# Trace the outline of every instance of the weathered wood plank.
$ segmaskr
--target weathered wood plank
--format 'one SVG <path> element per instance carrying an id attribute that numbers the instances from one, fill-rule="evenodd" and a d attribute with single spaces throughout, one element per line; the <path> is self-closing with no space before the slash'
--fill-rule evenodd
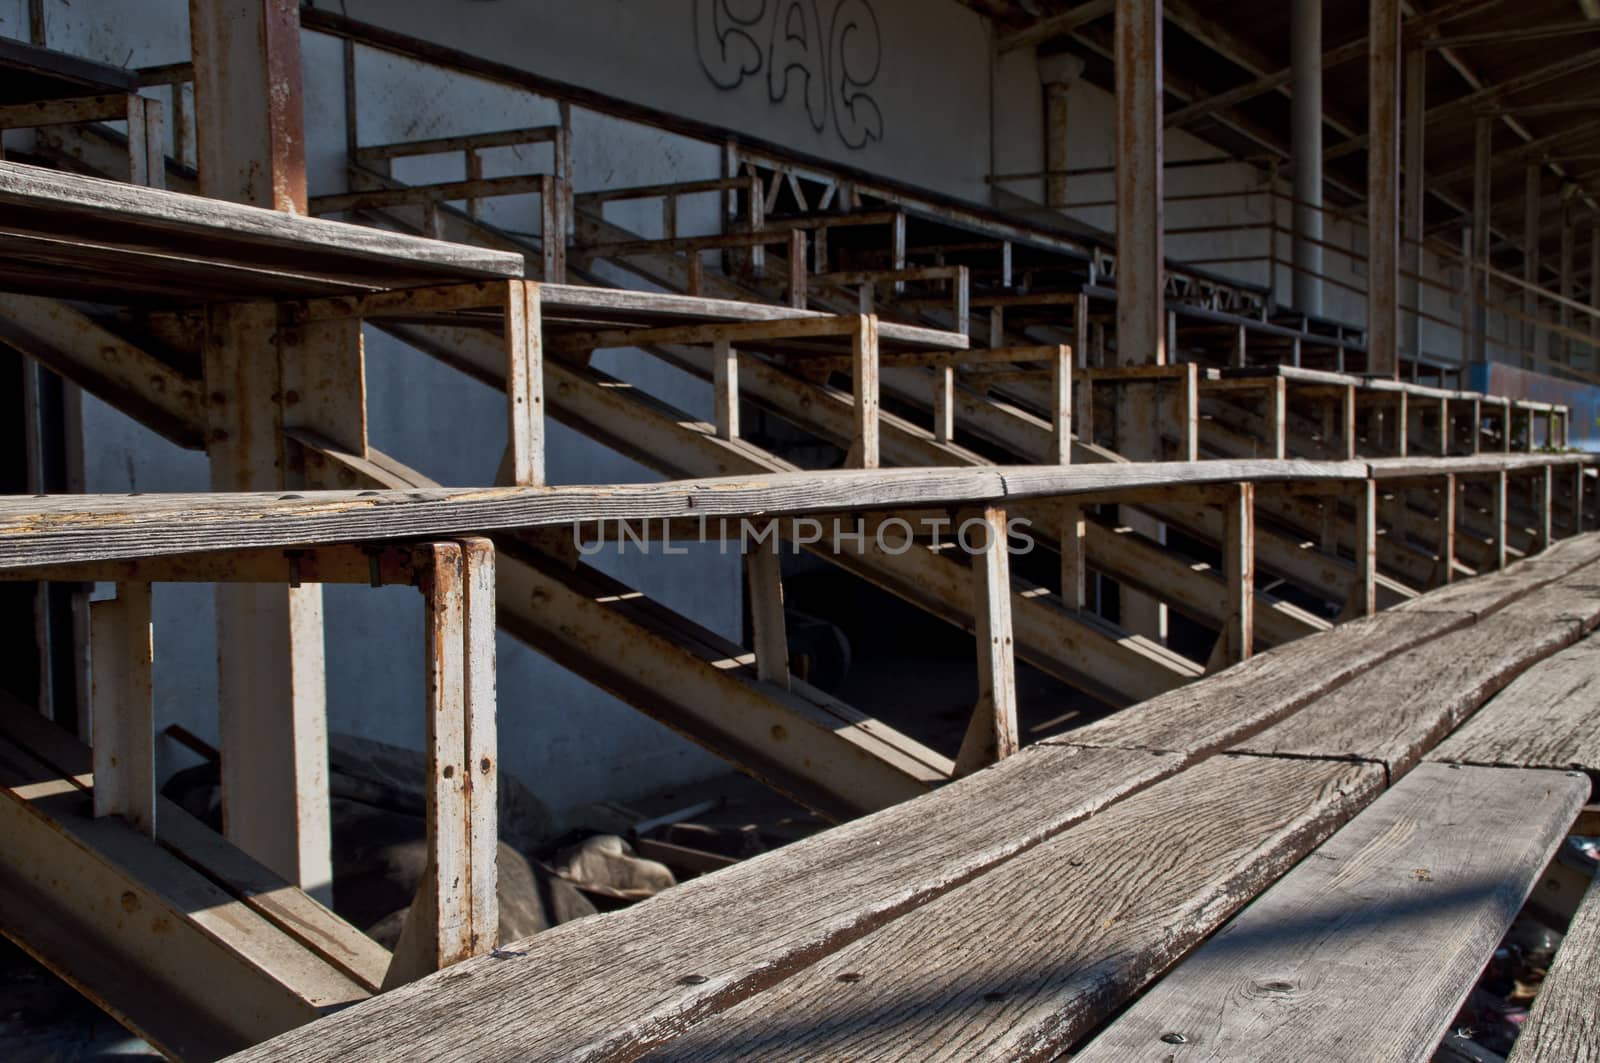
<path id="1" fill-rule="evenodd" d="M 1270 726 L 1316 699 L 1394 656 L 1471 624 L 1467 613 L 1402 614 L 1391 610 L 1277 647 L 1211 677 L 1134 706 L 1047 741 L 1090 746 L 1173 751 L 1195 755 L 1219 749 Z"/>
<path id="2" fill-rule="evenodd" d="M 502 947 L 502 958 L 482 957 L 344 1012 L 315 1029 L 260 1045 L 241 1059 L 284 1061 L 339 1060 L 353 1055 L 423 1059 L 449 1055 L 595 1060 L 632 1055 L 727 1007 L 1089 816 L 1119 797 L 1177 768 L 1178 759 L 1124 751 L 1035 747 L 914 802 L 902 804 L 689 883 L 623 912 L 556 928 L 528 941 Z M 707 933 L 711 926 L 736 926 L 736 933 Z"/>
<path id="3" fill-rule="evenodd" d="M 1600 885 L 1591 885 L 1565 936 L 1509 1058 L 1509 1063 L 1591 1063 L 1600 1059 L 1600 1012 L 1595 1003 L 1600 1000 Z"/>
<path id="4" fill-rule="evenodd" d="M 1554 582 L 1600 561 L 1600 534 L 1590 533 L 1561 541 L 1542 553 L 1515 563 L 1498 573 L 1487 574 L 1427 593 L 1395 608 L 1404 611 L 1468 611 L 1479 617 L 1489 614 Z"/>
<path id="5" fill-rule="evenodd" d="M 129 253 L 156 257 L 165 264 L 176 265 L 179 256 L 242 270 L 236 283 L 258 287 L 262 296 L 281 291 L 290 279 L 324 281 L 323 287 L 399 287 L 478 277 L 521 277 L 524 268 L 522 255 L 421 238 L 358 225 L 299 216 L 216 199 L 130 185 L 9 162 L 0 162 L 0 199 L 9 219 L 1 228 L 12 234 L 51 241 L 52 252 L 75 264 L 98 265 L 106 274 L 99 283 L 114 290 L 121 282 L 116 271 L 126 268 Z M 49 281 L 49 268 L 32 263 L 12 246 L 0 258 L 28 269 L 45 269 L 42 280 Z M 174 297 L 189 298 L 188 292 L 173 290 Z M 288 290 L 300 293 L 305 285 L 293 285 Z"/>
<path id="6" fill-rule="evenodd" d="M 7 100 L 16 102 L 59 98 L 78 95 L 137 92 L 139 81 L 137 72 L 13 39 L 0 38 L 0 68 L 7 72 Z"/>
<path id="7" fill-rule="evenodd" d="M 1516 679 L 1427 756 L 1430 761 L 1536 768 L 1582 769 L 1600 774 L 1600 666 L 1600 639 L 1588 638 L 1543 661 Z"/>
<path id="8" fill-rule="evenodd" d="M 367 996 L 362 989 L 157 844 L 116 820 L 91 817 L 91 799 L 73 780 L 61 779 L 8 742 L 0 742 L 0 841 L 12 856 L 0 877 L 0 925 L 12 940 L 38 942 L 30 950 L 130 1025 L 180 1058 L 212 1058 L 263 1037 L 310 1022 L 324 1011 Z M 107 969 L 139 972 L 135 983 L 115 982 L 103 978 Z M 171 1023 L 172 1014 L 193 1013 L 194 1024 Z M 92 956 L 80 945 L 88 939 L 100 943 Z M 59 948 L 76 939 L 79 948 Z"/>
<path id="9" fill-rule="evenodd" d="M 1564 836 L 1587 791 L 1587 781 L 1563 774 L 1425 765 L 1383 795 L 1173 971 L 1073 1059 L 1277 1061 L 1287 1059 L 1426 1060 Z M 1592 1016 L 1593 992 L 1582 1003 Z"/>
<path id="10" fill-rule="evenodd" d="M 1563 575 L 1544 586 L 1506 605 L 1500 615 L 1577 623 L 1585 635 L 1600 627 L 1600 566 L 1586 566 Z"/>
<path id="11" fill-rule="evenodd" d="M 147 557 L 204 550 L 443 536 L 564 524 L 583 520 L 786 514 L 993 502 L 1004 498 L 1066 495 L 1175 484 L 1346 478 L 1351 468 L 1343 463 L 1310 463 L 1206 461 L 1194 463 L 1137 463 L 1009 468 L 838 470 L 627 485 L 389 491 L 180 495 L 19 497 L 0 500 L 0 568 L 31 564 Z"/>
<path id="12" fill-rule="evenodd" d="M 541 285 L 546 326 L 566 336 L 570 329 L 592 330 L 597 321 L 620 327 L 733 325 L 742 322 L 816 322 L 839 316 L 820 311 L 802 310 L 775 304 L 644 291 L 556 283 Z M 968 339 L 960 333 L 914 325 L 880 322 L 880 340 L 899 349 L 913 351 L 966 349 Z"/>
<path id="13" fill-rule="evenodd" d="M 294 886 L 261 865 L 173 802 L 158 796 L 159 844 L 371 993 L 378 990 L 390 958 L 388 951 Z M 84 791 L 93 791 L 91 749 L 29 708 L 0 695 L 0 736 Z"/>
<path id="14" fill-rule="evenodd" d="M 1080 1037 L 1377 794 L 1382 774 L 1371 766 L 1307 761 L 1254 762 L 1220 756 L 1134 796 L 826 958 L 741 1005 L 699 1025 L 645 1058 L 683 1060 L 875 1059 L 943 1060 L 1052 1058 Z"/>
<path id="15" fill-rule="evenodd" d="M 1395 779 L 1411 769 L 1423 754 L 1528 667 L 1578 639 L 1577 624 L 1496 615 L 1464 629 L 1444 635 L 1386 661 L 1314 701 L 1280 723 L 1233 747 L 1236 751 L 1275 755 L 1353 758 L 1381 762 Z"/>
<path id="16" fill-rule="evenodd" d="M 1471 456 L 1443 457 L 1409 457 L 1369 459 L 1367 463 L 1375 480 L 1430 478 L 1450 473 L 1463 476 L 1486 475 L 1503 470 L 1530 473 L 1553 466 L 1573 466 L 1593 463 L 1591 457 L 1583 453 L 1502 454 L 1490 453 Z"/>
<path id="17" fill-rule="evenodd" d="M 181 446 L 198 449 L 204 446 L 206 413 L 201 384 L 105 329 L 70 305 L 50 299 L 0 293 L 0 340 L 77 384 Z"/>

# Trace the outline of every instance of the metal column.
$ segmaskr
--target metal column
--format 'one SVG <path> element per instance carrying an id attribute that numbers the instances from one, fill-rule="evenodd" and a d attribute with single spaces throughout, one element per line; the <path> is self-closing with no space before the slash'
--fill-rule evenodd
<path id="1" fill-rule="evenodd" d="M 1117 119 L 1116 212 L 1117 365 L 1164 364 L 1177 353 L 1167 350 L 1163 265 L 1163 29 L 1161 0 L 1115 0 L 1115 76 Z M 1130 384 L 1117 388 L 1116 442 L 1120 454 L 1134 461 L 1162 459 L 1160 409 L 1153 384 Z M 1160 641 L 1166 636 L 1166 606 L 1146 595 L 1121 587 L 1121 624 L 1129 630 Z M 1125 525 L 1157 542 L 1164 542 L 1165 526 L 1125 507 L 1119 511 Z"/>
<path id="2" fill-rule="evenodd" d="M 326 901 L 332 892 L 326 757 L 326 711 L 321 586 L 218 585 L 216 599 L 224 831 L 234 843 L 283 877 Z M 190 0 L 190 20 L 196 92 L 196 135 L 201 189 L 206 195 L 299 214 L 306 212 L 299 8 L 297 0 Z M 285 391 L 276 307 L 266 303 L 214 308 L 204 343 L 204 372 L 210 401 L 208 443 L 213 491 L 279 490 L 291 486 L 281 398 Z"/>
<path id="3" fill-rule="evenodd" d="M 1566 299 L 1574 299 L 1576 295 L 1574 268 L 1575 220 L 1570 198 L 1564 198 L 1562 206 L 1560 243 L 1559 248 L 1559 294 Z M 1569 337 L 1562 336 L 1552 354 L 1558 349 L 1562 352 L 1562 360 L 1571 366 L 1576 347 Z M 1559 312 L 1559 322 L 1563 329 L 1571 329 L 1573 316 L 1570 306 L 1562 303 Z"/>
<path id="4" fill-rule="evenodd" d="M 1541 170 L 1538 164 L 1527 166 L 1526 175 L 1523 232 L 1524 251 L 1523 278 L 1528 285 L 1535 286 L 1539 283 Z M 1524 346 L 1528 354 L 1521 360 L 1525 366 L 1532 366 L 1539 347 L 1539 333 L 1537 322 L 1539 310 L 1537 293 L 1530 287 L 1524 289 L 1524 314 L 1529 320 L 1523 325 L 1526 338 Z"/>
<path id="5" fill-rule="evenodd" d="M 298 0 L 190 0 L 190 23 L 195 75 L 197 154 L 202 194 L 299 214 L 306 214 L 305 151 Z"/>
<path id="6" fill-rule="evenodd" d="M 1371 0 L 1369 22 L 1368 268 L 1367 316 L 1368 372 L 1391 377 L 1398 375 L 1398 343 L 1399 145 L 1399 53 L 1401 29 L 1399 0 Z"/>
<path id="7" fill-rule="evenodd" d="M 1322 271 L 1323 205 L 1322 68 L 1322 0 L 1293 0 L 1291 14 L 1291 87 L 1293 190 L 1293 302 L 1297 310 L 1310 315 L 1322 314 Z"/>
<path id="8" fill-rule="evenodd" d="M 1405 316 L 1405 349 L 1414 359 L 1413 366 L 1420 363 L 1422 350 L 1421 331 L 1423 290 L 1419 280 L 1423 268 L 1422 241 L 1424 232 L 1426 112 L 1426 50 L 1415 48 L 1406 53 L 1404 76 L 1404 240 L 1400 257 L 1409 276 L 1402 279 L 1402 298 L 1411 311 Z"/>
<path id="9" fill-rule="evenodd" d="M 1489 256 L 1492 196 L 1492 134 L 1495 118 L 1481 115 L 1476 121 L 1475 132 L 1473 196 L 1473 235 L 1468 266 L 1468 290 L 1474 303 L 1469 310 L 1472 332 L 1470 345 L 1462 350 L 1462 362 L 1487 360 L 1487 311 L 1482 297 L 1486 289 Z"/>
<path id="10" fill-rule="evenodd" d="M 1591 231 L 1591 251 L 1589 275 L 1590 283 L 1590 308 L 1600 310 L 1600 224 L 1596 224 Z M 1600 342 L 1600 317 L 1590 315 L 1588 332 L 1591 339 Z M 1600 350 L 1591 347 L 1586 358 L 1586 368 L 1592 370 L 1600 365 Z"/>
<path id="11" fill-rule="evenodd" d="M 1121 365 L 1164 364 L 1166 359 L 1163 301 L 1163 223 L 1162 0 L 1116 0 L 1115 75 L 1117 117 L 1116 214 L 1117 363 Z"/>

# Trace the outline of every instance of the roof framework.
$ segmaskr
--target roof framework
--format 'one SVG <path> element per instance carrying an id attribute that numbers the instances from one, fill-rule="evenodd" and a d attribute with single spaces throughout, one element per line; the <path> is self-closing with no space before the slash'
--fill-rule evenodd
<path id="1" fill-rule="evenodd" d="M 1427 228 L 1434 233 L 1471 224 L 1476 126 L 1481 117 L 1492 121 L 1493 167 L 1490 193 L 1497 267 L 1520 267 L 1524 253 L 1522 226 L 1528 166 L 1537 166 L 1547 222 L 1540 235 L 1539 259 L 1552 278 L 1560 256 L 1561 206 L 1571 207 L 1570 223 L 1582 230 L 1600 219 L 1600 106 L 1592 82 L 1600 64 L 1600 20 L 1586 18 L 1576 0 L 1532 0 L 1514 5 L 1483 0 L 1405 2 L 1405 48 L 1425 51 Z M 1239 157 L 1257 162 L 1289 158 L 1290 132 L 1289 79 L 1290 5 L 1272 0 L 1166 0 L 1165 81 L 1168 128 L 1184 129 Z M 1363 199 L 1365 165 L 1366 21 L 1365 5 L 1328 4 L 1324 9 L 1325 181 L 1331 202 L 1352 205 Z M 1054 0 L 960 0 L 994 22 L 998 48 L 1037 47 L 1043 55 L 1073 50 L 1090 58 L 1084 77 L 1110 90 L 1111 3 Z M 1578 263 L 1574 278 L 1588 278 L 1588 263 Z"/>

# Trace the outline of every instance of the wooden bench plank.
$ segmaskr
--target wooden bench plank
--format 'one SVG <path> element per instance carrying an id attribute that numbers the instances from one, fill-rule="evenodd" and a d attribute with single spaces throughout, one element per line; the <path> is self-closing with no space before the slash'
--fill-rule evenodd
<path id="1" fill-rule="evenodd" d="M 1600 1058 L 1600 968 L 1600 884 L 1589 886 L 1582 904 L 1567 931 L 1507 1063 L 1592 1063 Z"/>
<path id="2" fill-rule="evenodd" d="M 1469 613 L 1401 614 L 1394 610 L 1363 618 L 1273 649 L 1218 674 L 1047 740 L 1055 743 L 1117 748 L 1174 751 L 1195 755 L 1223 748 L 1275 723 L 1317 698 L 1392 657 L 1471 624 Z"/>
<path id="3" fill-rule="evenodd" d="M 1279 756 L 1343 757 L 1381 762 L 1396 780 L 1418 762 L 1422 755 L 1528 667 L 1577 640 L 1578 624 L 1495 615 L 1467 628 L 1445 635 L 1392 658 L 1325 695 L 1260 734 L 1233 747 L 1236 751 Z"/>
<path id="4" fill-rule="evenodd" d="M 1123 795 L 1177 769 L 1179 759 L 1136 752 L 1035 747 L 935 792 L 691 882 L 625 911 L 560 927 L 349 1009 L 310 1031 L 273 1040 L 241 1056 L 245 1060 L 300 1061 L 369 1057 L 431 1059 L 453 1054 L 480 1058 L 601 1059 L 630 1056 L 737 1002 L 1022 851 L 1079 822 Z"/>
<path id="5" fill-rule="evenodd" d="M 1270 1061 L 1289 1059 L 1426 1060 L 1562 839 L 1588 792 L 1588 781 L 1563 773 L 1424 765 L 1382 796 L 1179 966 L 1074 1058 L 1080 1061 L 1112 1059 Z"/>
<path id="6" fill-rule="evenodd" d="M 698 1060 L 865 1059 L 943 1060 L 1049 1058 L 1064 1050 L 1376 795 L 1383 775 L 1374 766 L 1314 761 L 1262 761 L 1224 756 L 1212 759 L 1150 788 L 828 957 L 730 1011 L 700 1024 L 646 1059 Z"/>
<path id="7" fill-rule="evenodd" d="M 240 271 L 239 282 L 264 297 L 286 290 L 302 295 L 306 282 L 337 292 L 353 284 L 356 287 L 405 287 L 482 277 L 519 277 L 523 274 L 523 256 L 1 161 L 0 202 L 9 220 L 1 228 L 15 237 L 0 255 L 0 265 L 22 277 L 35 276 L 45 285 L 69 283 L 61 270 L 45 258 L 56 258 L 94 273 L 93 284 L 110 292 L 125 286 L 130 291 L 157 269 L 178 269 L 185 261 L 198 260 L 202 277 L 218 269 Z M 131 257 L 146 264 L 146 277 L 126 268 Z M 184 301 L 195 301 L 192 294 L 177 286 L 167 294 Z M 22 239 L 39 241 L 33 250 L 23 248 Z"/>
<path id="8" fill-rule="evenodd" d="M 1589 569 L 1600 557 L 1600 535 L 1591 533 L 1559 544 L 1539 558 L 1428 593 L 1395 608 L 1271 650 L 1210 678 L 1126 709 L 1047 741 L 1098 747 L 1135 748 L 1200 754 L 1229 746 L 1274 725 L 1324 695 L 1390 659 L 1459 630 L 1499 610 L 1535 621 L 1584 623 L 1587 631 L 1600 624 L 1600 591 L 1574 593 L 1589 586 Z M 1594 585 L 1600 585 L 1600 568 L 1594 569 Z"/>
<path id="9" fill-rule="evenodd" d="M 1486 574 L 1429 592 L 1394 608 L 1414 612 L 1447 611 L 1469 611 L 1480 618 L 1558 580 L 1565 579 L 1600 561 L 1600 534 L 1589 533 L 1575 539 L 1564 540 L 1549 550 L 1513 564 L 1502 572 Z M 1596 571 L 1593 582 L 1600 582 L 1600 571 Z"/>
<path id="10" fill-rule="evenodd" d="M 1600 627 L 1600 566 L 1587 566 L 1563 576 L 1541 588 L 1505 606 L 1501 615 L 1577 623 L 1585 635 Z"/>
<path id="11" fill-rule="evenodd" d="M 1520 676 L 1428 755 L 1429 761 L 1517 767 L 1579 769 L 1600 774 L 1600 659 L 1600 638 L 1589 638 L 1554 655 Z"/>
<path id="12" fill-rule="evenodd" d="M 1349 479 L 1356 463 L 1296 463 L 1256 461 L 1159 462 L 1041 467 L 937 468 L 808 471 L 632 484 L 376 491 L 336 491 L 16 497 L 0 499 L 0 568 L 229 549 L 472 534 L 600 520 L 759 516 L 965 504 L 1176 485 Z"/>
<path id="13" fill-rule="evenodd" d="M 1426 593 L 1393 608 L 1410 613 L 1444 612 L 1469 614 L 1475 618 L 1484 617 L 1567 574 L 1571 568 L 1563 563 L 1538 560 L 1523 560 L 1513 564 L 1502 572 L 1487 574 L 1454 583 Z"/>

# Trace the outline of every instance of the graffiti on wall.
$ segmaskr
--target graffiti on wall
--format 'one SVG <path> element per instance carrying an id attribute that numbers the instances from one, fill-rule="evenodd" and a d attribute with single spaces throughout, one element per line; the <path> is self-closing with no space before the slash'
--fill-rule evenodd
<path id="1" fill-rule="evenodd" d="M 692 0 L 697 55 L 708 80 L 721 89 L 732 92 L 748 82 L 764 82 L 769 101 L 775 105 L 798 99 L 813 129 L 820 134 L 831 127 L 844 145 L 854 150 L 884 138 L 883 114 L 870 91 L 880 72 L 883 50 L 878 18 L 868 0 L 836 0 L 829 18 L 822 18 L 828 0 Z"/>

